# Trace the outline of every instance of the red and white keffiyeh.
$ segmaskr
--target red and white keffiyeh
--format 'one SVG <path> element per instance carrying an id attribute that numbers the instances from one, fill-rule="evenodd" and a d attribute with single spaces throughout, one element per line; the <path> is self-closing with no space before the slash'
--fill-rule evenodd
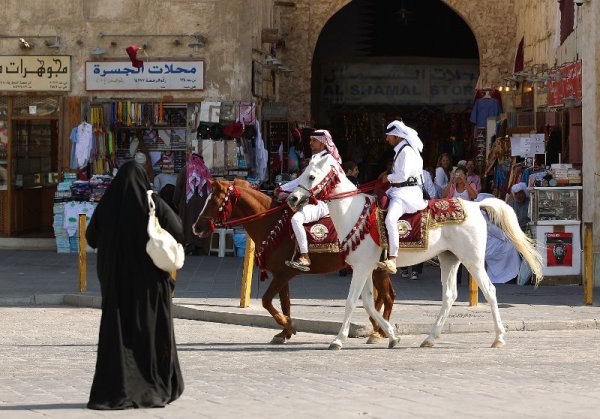
<path id="1" fill-rule="evenodd" d="M 314 139 L 324 144 L 327 150 L 335 159 L 341 165 L 341 158 L 339 154 L 338 150 L 333 141 L 331 135 L 328 130 L 315 130 L 310 136 L 311 139 Z"/>

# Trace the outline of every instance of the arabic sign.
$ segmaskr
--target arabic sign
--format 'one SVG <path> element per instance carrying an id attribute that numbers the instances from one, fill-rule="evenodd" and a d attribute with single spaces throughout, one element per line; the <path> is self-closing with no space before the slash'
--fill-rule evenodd
<path id="1" fill-rule="evenodd" d="M 551 77 L 548 81 L 547 106 L 560 106 L 564 105 L 562 99 L 569 97 L 580 101 L 582 98 L 582 65 L 581 60 L 572 64 L 566 66 L 554 72 L 549 73 Z M 561 75 L 559 80 L 555 80 L 552 76 L 557 73 Z"/>
<path id="2" fill-rule="evenodd" d="M 70 91 L 71 87 L 70 82 L 71 76 L 70 69 L 70 56 L 0 56 L 0 91 Z"/>
<path id="3" fill-rule="evenodd" d="M 531 134 L 527 137 L 523 137 L 515 135 L 510 138 L 511 144 L 511 156 L 529 157 L 533 157 L 537 154 L 544 154 L 545 150 L 544 133 L 540 134 Z"/>
<path id="4" fill-rule="evenodd" d="M 478 64 L 405 65 L 401 64 L 385 64 L 353 63 L 327 65 L 323 68 L 322 95 L 324 99 L 336 104 L 467 104 L 473 101 L 475 85 L 479 74 Z"/>
<path id="5" fill-rule="evenodd" d="M 137 68 L 133 67 L 129 61 L 116 62 L 112 61 L 102 61 L 98 62 L 86 62 L 86 90 L 90 91 L 105 90 L 202 90 L 204 86 L 204 61 L 146 61 L 143 67 Z"/>

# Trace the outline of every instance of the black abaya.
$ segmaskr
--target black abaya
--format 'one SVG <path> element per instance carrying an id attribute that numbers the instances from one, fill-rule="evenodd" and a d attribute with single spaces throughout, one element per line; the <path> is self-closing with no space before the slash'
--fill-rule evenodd
<path id="1" fill-rule="evenodd" d="M 147 240 L 148 207 L 146 191 L 150 189 L 147 175 L 143 167 L 133 160 L 122 165 L 95 211 L 86 232 L 88 243 L 98 250 L 98 277 L 100 281 L 102 297 L 102 311 L 95 373 L 88 404 L 89 409 L 116 409 L 162 407 L 178 398 L 184 387 L 177 355 L 171 311 L 171 293 L 174 286 L 168 273 L 157 268 L 145 251 Z M 158 195 L 154 194 L 157 216 L 162 227 L 171 233 L 178 242 L 183 242 L 182 223 L 173 211 Z"/>

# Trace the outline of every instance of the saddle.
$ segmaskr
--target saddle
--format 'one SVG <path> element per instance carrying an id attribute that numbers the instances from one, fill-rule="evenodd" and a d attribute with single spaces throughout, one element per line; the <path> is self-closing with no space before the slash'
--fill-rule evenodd
<path id="1" fill-rule="evenodd" d="M 304 227 L 307 235 L 308 249 L 310 253 L 339 253 L 339 247 L 338 236 L 330 216 L 322 218 L 315 222 L 304 224 Z"/>
<path id="2" fill-rule="evenodd" d="M 429 229 L 438 227 L 443 224 L 450 223 L 461 223 L 467 218 L 462 204 L 460 200 L 456 198 L 446 198 L 429 200 L 427 205 L 424 209 L 411 214 L 404 214 L 398 221 L 399 239 L 399 247 L 409 249 L 426 249 L 428 246 L 428 241 Z M 384 199 L 385 209 L 381 209 L 379 198 L 378 203 L 374 211 L 370 213 L 376 227 L 371 229 L 371 236 L 376 243 L 384 249 L 388 249 L 388 243 L 387 230 L 385 224 L 385 219 L 389 202 Z"/>

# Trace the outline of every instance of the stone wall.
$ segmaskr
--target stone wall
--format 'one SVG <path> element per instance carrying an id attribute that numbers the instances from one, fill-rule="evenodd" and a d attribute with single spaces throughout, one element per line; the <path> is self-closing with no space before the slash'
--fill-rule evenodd
<path id="1" fill-rule="evenodd" d="M 128 60 L 125 49 L 130 44 L 148 44 L 146 62 L 157 58 L 180 59 L 205 59 L 205 90 L 201 92 L 168 92 L 176 98 L 226 98 L 230 100 L 251 100 L 251 73 L 252 59 L 264 60 L 267 45 L 263 45 L 260 40 L 261 28 L 272 27 L 276 19 L 273 11 L 272 0 L 252 0 L 253 7 L 249 7 L 246 0 L 126 0 L 57 0 L 53 1 L 25 0 L 0 0 L 3 27 L 0 31 L 1 35 L 26 36 L 36 46 L 29 50 L 21 49 L 17 38 L 0 38 L 0 47 L 4 55 L 38 55 L 61 54 L 72 55 L 72 95 L 86 95 L 84 83 L 84 62 L 91 60 Z M 61 34 L 62 49 L 48 49 L 37 35 L 52 35 Z M 189 35 L 196 32 L 203 34 L 208 40 L 205 46 L 196 50 L 187 46 L 194 40 Z M 183 35 L 178 37 L 135 36 L 101 37 L 99 33 L 112 34 L 162 34 Z M 157 96 L 157 92 L 127 92 L 126 96 L 136 98 Z M 108 52 L 100 58 L 91 56 L 90 51 L 96 47 L 101 47 Z M 114 92 L 93 94 L 99 97 L 115 97 Z M 175 45 L 175 39 L 179 39 L 180 45 Z"/>
<path id="2" fill-rule="evenodd" d="M 280 97 L 285 97 L 290 107 L 291 119 L 304 120 L 310 119 L 311 88 L 311 70 L 312 58 L 320 32 L 334 14 L 350 2 L 346 0 L 297 0 L 295 8 L 287 8 L 282 13 L 281 23 L 283 32 L 287 34 L 286 39 L 286 48 L 281 56 L 286 63 L 295 70 L 290 76 L 284 77 L 281 82 Z M 444 2 L 453 9 L 463 19 L 473 32 L 477 41 L 480 53 L 481 78 L 484 85 L 497 86 L 504 75 L 511 73 L 516 49 L 514 19 L 514 0 L 499 1 L 493 0 L 481 0 L 476 2 L 467 0 L 448 0 Z"/>

